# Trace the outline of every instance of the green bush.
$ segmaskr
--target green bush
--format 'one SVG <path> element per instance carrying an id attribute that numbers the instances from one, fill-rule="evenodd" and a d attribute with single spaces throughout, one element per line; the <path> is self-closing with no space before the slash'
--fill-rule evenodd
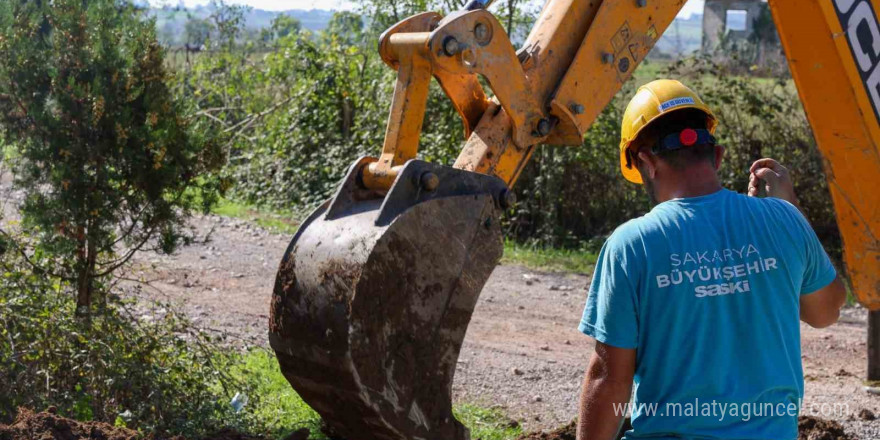
<path id="1" fill-rule="evenodd" d="M 236 178 L 232 196 L 253 206 L 267 205 L 277 210 L 291 210 L 302 216 L 331 195 L 350 164 L 359 156 L 380 154 L 395 73 L 381 62 L 372 44 L 378 35 L 362 33 L 362 26 L 352 26 L 357 35 L 331 29 L 316 36 L 304 31 L 278 39 L 270 52 L 258 56 L 246 50 L 203 55 L 185 78 L 186 90 L 199 101 L 199 108 L 215 108 L 220 127 L 247 127 L 230 145 L 230 174 Z M 581 146 L 539 146 L 516 186 L 519 201 L 504 219 L 506 236 L 530 247 L 559 247 L 593 252 L 616 226 L 648 211 L 651 207 L 642 187 L 623 180 L 619 170 L 619 128 L 623 111 L 637 85 L 634 80 L 626 83 L 589 129 Z M 727 148 L 727 159 L 721 173 L 724 186 L 743 192 L 746 188 L 748 164 L 760 156 L 774 156 L 794 170 L 793 177 L 803 205 L 824 243 L 839 260 L 840 242 L 818 152 L 791 79 L 754 78 L 738 64 L 715 65 L 707 57 L 683 61 L 661 71 L 655 65 L 639 67 L 636 78 L 660 76 L 680 78 L 697 90 L 720 115 L 719 139 Z M 461 122 L 438 86 L 431 89 L 420 145 L 420 158 L 450 165 L 463 145 Z M 385 2 L 371 1 L 365 7 L 385 20 L 394 15 Z M 338 21 L 352 20 L 351 14 Z"/>
<path id="2" fill-rule="evenodd" d="M 247 426 L 244 416 L 233 411 L 228 403 L 236 392 L 251 393 L 248 382 L 227 373 L 238 360 L 235 354 L 226 354 L 217 348 L 217 337 L 199 332 L 167 305 L 155 305 L 152 309 L 137 308 L 130 302 L 111 296 L 104 314 L 93 317 L 90 324 L 74 317 L 70 286 L 31 272 L 10 248 L 0 257 L 0 422 L 9 423 L 20 406 L 41 410 L 56 405 L 59 414 L 81 420 L 96 420 L 121 423 L 144 432 L 202 434 L 224 426 Z"/>
<path id="3" fill-rule="evenodd" d="M 396 74 L 381 61 L 369 37 L 361 33 L 358 26 L 338 25 L 317 36 L 304 31 L 291 33 L 275 40 L 269 53 L 258 53 L 245 47 L 235 51 L 220 51 L 202 56 L 185 72 L 180 75 L 180 93 L 202 110 L 196 114 L 206 121 L 216 124 L 218 130 L 228 131 L 233 139 L 227 144 L 230 165 L 227 171 L 235 183 L 231 195 L 250 204 L 307 212 L 330 196 L 352 162 L 360 156 L 378 154 L 383 142 L 388 110 Z M 421 156 L 427 160 L 451 164 L 463 139 L 461 123 L 439 87 L 433 85 L 423 131 Z M 336 21 L 347 22 L 360 18 L 349 14 Z"/>
<path id="4" fill-rule="evenodd" d="M 623 222 L 647 211 L 651 207 L 642 187 L 626 182 L 620 174 L 619 165 L 620 120 L 626 105 L 635 89 L 630 81 L 600 114 L 585 136 L 582 146 L 540 146 L 516 186 L 518 204 L 508 217 L 507 232 L 509 237 L 543 246 L 575 248 L 597 251 L 602 242 L 601 238 Z"/>
<path id="5" fill-rule="evenodd" d="M 790 78 L 766 79 L 739 75 L 705 56 L 675 62 L 659 76 L 680 79 L 699 93 L 720 119 L 716 137 L 726 149 L 720 176 L 723 186 L 739 192 L 747 192 L 748 170 L 753 161 L 762 157 L 775 157 L 791 170 L 793 182 L 803 208 L 826 248 L 836 261 L 841 261 L 841 241 L 820 155 L 794 85 Z M 618 225 L 651 209 L 642 187 L 625 181 L 620 174 L 618 150 L 622 112 L 638 84 L 629 82 L 615 97 L 586 134 L 582 147 L 542 147 L 534 156 L 517 187 L 520 202 L 509 219 L 509 235 L 519 240 L 572 248 L 585 247 L 593 251 L 602 240 L 589 240 L 609 233 Z"/>

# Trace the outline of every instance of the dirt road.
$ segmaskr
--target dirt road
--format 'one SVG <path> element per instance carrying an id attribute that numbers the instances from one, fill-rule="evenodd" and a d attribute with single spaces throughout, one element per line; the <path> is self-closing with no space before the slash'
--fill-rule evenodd
<path id="1" fill-rule="evenodd" d="M 583 371 L 594 342 L 576 330 L 586 293 L 589 276 L 534 272 L 521 267 L 502 265 L 495 270 L 480 298 L 465 340 L 454 385 L 455 399 L 500 408 L 521 422 L 527 430 L 554 428 L 575 417 L 578 392 Z M 209 240 L 183 249 L 173 256 L 140 255 L 131 276 L 150 281 L 142 292 L 149 297 L 180 302 L 189 315 L 205 326 L 230 332 L 237 344 L 266 346 L 266 326 L 268 308 L 276 267 L 291 237 L 268 232 L 246 221 L 215 216 L 198 217 L 193 223 L 198 234 Z M 848 430 L 864 439 L 880 439 L 880 422 L 863 420 L 857 414 L 866 409 L 880 416 L 880 396 L 872 395 L 863 390 L 866 368 L 866 311 L 860 308 L 848 308 L 837 325 L 821 330 L 802 326 L 803 356 L 806 378 L 805 411 L 839 408 L 837 413 L 823 416 L 843 422 Z"/>
<path id="2" fill-rule="evenodd" d="M 592 351 L 593 341 L 576 330 L 585 299 L 589 276 L 536 272 L 517 266 L 501 265 L 494 271 L 479 300 L 463 346 L 453 388 L 456 400 L 500 408 L 523 424 L 526 430 L 554 428 L 575 418 L 580 383 L 584 368 Z M 203 240 L 170 256 L 145 253 L 139 255 L 127 276 L 147 282 L 143 284 L 128 283 L 126 289 L 144 297 L 179 303 L 190 317 L 203 327 L 229 332 L 232 343 L 241 346 L 267 346 L 268 306 L 277 265 L 292 236 L 272 233 L 246 221 L 210 215 L 195 218 L 192 223 L 195 233 Z M 827 329 L 817 330 L 801 324 L 806 393 L 803 413 L 841 421 L 850 433 L 864 440 L 880 439 L 880 421 L 869 421 L 865 409 L 880 417 L 880 395 L 869 394 L 864 390 L 866 371 L 866 311 L 860 307 L 846 308 L 839 323 Z M 0 203 L 7 219 L 14 218 L 15 194 L 9 191 L 10 177 L 0 171 Z"/>

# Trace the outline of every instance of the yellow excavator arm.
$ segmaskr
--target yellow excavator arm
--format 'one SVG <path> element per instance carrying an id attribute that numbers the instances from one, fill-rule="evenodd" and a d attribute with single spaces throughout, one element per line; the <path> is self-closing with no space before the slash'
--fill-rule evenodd
<path id="1" fill-rule="evenodd" d="M 386 64 L 399 72 L 381 154 L 356 160 L 335 196 L 305 220 L 284 256 L 277 276 L 270 321 L 270 340 L 286 378 L 334 430 L 346 439 L 468 438 L 467 430 L 452 417 L 450 391 L 459 350 L 478 295 L 502 253 L 499 213 L 512 203 L 512 187 L 538 144 L 581 145 L 584 133 L 633 72 L 684 5 L 684 0 L 548 0 L 522 49 L 515 50 L 499 21 L 486 9 L 492 0 L 474 0 L 462 10 L 445 16 L 427 11 L 392 26 L 379 39 L 379 53 Z M 880 188 L 880 124 L 880 27 L 876 18 L 877 0 L 772 0 L 768 1 L 797 86 L 822 154 L 844 244 L 848 273 L 858 300 L 872 310 L 880 309 Z M 462 119 L 467 139 L 453 168 L 416 160 L 431 78 L 438 81 Z M 489 85 L 491 95 L 483 89 L 479 76 Z"/>

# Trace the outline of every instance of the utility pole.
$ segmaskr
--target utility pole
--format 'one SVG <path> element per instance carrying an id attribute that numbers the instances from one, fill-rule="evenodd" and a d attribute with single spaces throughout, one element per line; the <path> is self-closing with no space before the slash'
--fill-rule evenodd
<path id="1" fill-rule="evenodd" d="M 869 311 L 868 318 L 868 368 L 867 379 L 873 381 L 880 381 L 880 310 L 876 311 Z"/>

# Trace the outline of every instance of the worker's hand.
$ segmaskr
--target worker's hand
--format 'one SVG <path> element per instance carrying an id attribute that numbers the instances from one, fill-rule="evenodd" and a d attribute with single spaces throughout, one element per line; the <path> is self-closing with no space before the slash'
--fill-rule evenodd
<path id="1" fill-rule="evenodd" d="M 780 198 L 798 206 L 798 202 L 789 173 L 789 170 L 780 164 L 776 160 L 769 158 L 764 158 L 756 161 L 750 166 L 750 178 L 749 182 L 748 195 L 753 197 L 757 197 L 762 184 L 766 190 L 766 195 L 770 197 Z"/>

